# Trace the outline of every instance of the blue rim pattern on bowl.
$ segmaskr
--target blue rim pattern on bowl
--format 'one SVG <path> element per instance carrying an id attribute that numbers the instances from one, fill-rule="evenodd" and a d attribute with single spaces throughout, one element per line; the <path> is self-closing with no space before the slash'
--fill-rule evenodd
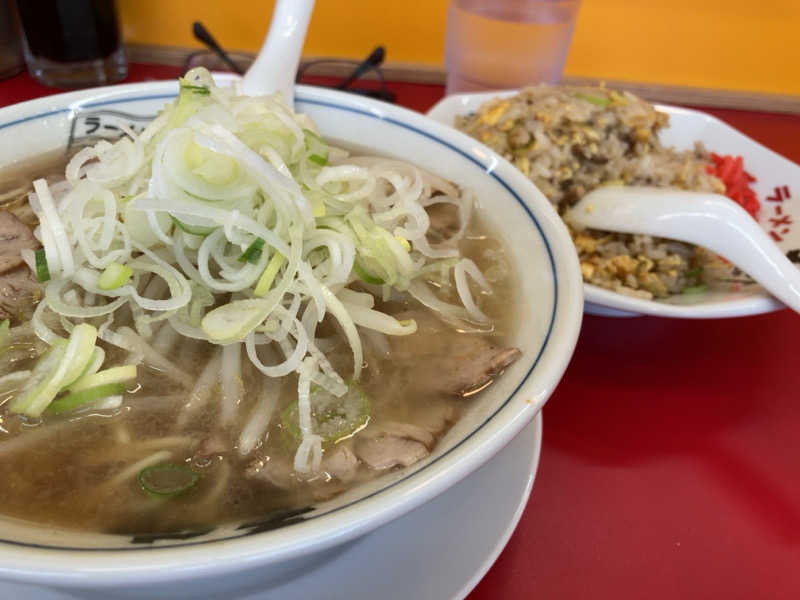
<path id="1" fill-rule="evenodd" d="M 288 527 L 296 523 L 311 520 L 343 510 L 355 504 L 384 493 L 434 464 L 461 446 L 483 428 L 500 412 L 504 409 L 532 374 L 548 345 L 555 322 L 558 308 L 558 278 L 555 266 L 555 261 L 550 244 L 538 220 L 527 205 L 506 181 L 492 170 L 486 170 L 485 165 L 473 156 L 431 133 L 397 119 L 377 114 L 371 111 L 305 97 L 298 93 L 295 99 L 296 105 L 309 104 L 354 113 L 386 122 L 427 138 L 460 155 L 492 177 L 514 198 L 535 225 L 546 250 L 553 281 L 552 311 L 541 347 L 523 377 L 502 403 L 475 428 L 454 446 L 432 460 L 424 466 L 389 484 L 365 496 L 323 512 L 305 517 L 296 511 L 287 513 L 291 519 L 277 526 Z M 5 123 L 0 123 L 0 130 L 19 124 L 63 113 L 75 113 L 82 108 L 92 108 L 117 104 L 173 99 L 175 94 L 150 95 L 127 97 L 123 99 L 113 99 L 83 104 L 76 108 L 66 108 L 21 118 Z M 83 547 L 61 546 L 23 542 L 0 538 L 0 543 L 21 547 L 84 552 L 133 551 L 148 548 L 135 540 L 137 536 L 131 536 L 131 545 L 123 547 Z M 171 544 L 167 546 L 149 546 L 155 549 L 181 548 L 232 540 L 259 533 L 264 530 L 258 528 L 259 523 L 255 523 L 249 530 L 219 538 Z M 195 535 L 191 532 L 176 532 L 176 538 L 182 535 L 186 538 L 208 534 L 214 529 L 198 531 Z M 153 539 L 169 539 L 172 534 L 155 535 Z"/>

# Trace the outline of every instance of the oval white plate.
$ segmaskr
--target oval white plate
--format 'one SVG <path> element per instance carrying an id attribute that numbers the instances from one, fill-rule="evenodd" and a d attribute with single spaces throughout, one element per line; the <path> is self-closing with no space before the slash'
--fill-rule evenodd
<path id="1" fill-rule="evenodd" d="M 411 598 L 461 599 L 471 591 L 493 564 L 513 533 L 529 498 L 539 460 L 542 435 L 542 418 L 540 413 L 511 442 L 486 464 L 439 497 L 395 521 L 343 548 L 337 557 L 319 567 L 269 590 L 241 597 L 240 600 L 306 600 L 314 598 L 404 600 Z M 0 582 L 0 598 L 24 598 L 28 600 L 73 600 L 81 595 L 25 585 Z"/>
<path id="2" fill-rule="evenodd" d="M 796 262 L 800 262 L 800 166 L 772 151 L 716 118 L 700 111 L 658 104 L 656 108 L 670 115 L 669 127 L 662 130 L 660 138 L 665 145 L 683 149 L 690 149 L 697 140 L 702 141 L 708 150 L 719 154 L 742 155 L 745 170 L 757 178 L 752 186 L 761 204 L 759 219 L 761 225 L 776 241 L 780 248 Z M 644 314 L 666 317 L 693 318 L 722 318 L 764 313 L 784 308 L 783 304 L 768 294 L 758 285 L 737 285 L 727 288 L 689 296 L 676 296 L 663 301 L 644 300 L 627 296 L 585 283 L 585 313 L 609 316 L 635 316 Z M 514 95 L 516 90 L 452 95 L 443 99 L 426 114 L 437 121 L 452 126 L 456 116 L 474 112 L 482 102 L 495 97 Z"/>

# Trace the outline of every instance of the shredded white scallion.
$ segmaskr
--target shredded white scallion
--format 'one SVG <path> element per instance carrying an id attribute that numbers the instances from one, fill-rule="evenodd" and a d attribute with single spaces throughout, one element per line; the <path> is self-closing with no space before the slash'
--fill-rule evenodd
<path id="1" fill-rule="evenodd" d="M 405 162 L 377 157 L 352 157 L 340 149 L 326 149 L 306 116 L 295 114 L 279 95 L 252 97 L 239 95 L 235 88 L 217 88 L 207 70 L 194 68 L 182 81 L 180 95 L 140 135 L 123 126 L 124 136 L 114 143 L 103 141 L 79 151 L 65 167 L 65 182 L 52 185 L 37 179 L 29 201 L 41 224 L 34 233 L 42 243 L 51 279 L 33 316 L 32 331 L 49 346 L 63 341 L 46 322 L 52 312 L 67 330 L 93 318 L 99 339 L 127 350 L 134 362 L 147 361 L 192 393 L 180 420 L 185 423 L 210 403 L 219 382 L 222 421 L 233 424 L 242 397 L 243 349 L 254 368 L 270 379 L 297 373 L 300 441 L 293 462 L 297 473 L 307 475 L 318 471 L 324 449 L 312 421 L 312 384 L 342 398 L 349 388 L 323 351 L 326 340 L 317 336 L 317 326 L 328 315 L 340 325 L 353 356 L 352 380 L 359 380 L 364 359 L 359 327 L 379 339 L 415 333 L 414 320 L 401 321 L 384 312 L 378 301 L 402 292 L 446 318 L 488 322 L 467 282 L 468 275 L 484 293 L 490 288 L 474 262 L 461 258 L 458 246 L 472 213 L 473 197 L 444 180 Z M 238 437 L 242 455 L 253 451 L 277 408 L 277 386 L 268 387 Z M 168 357 L 183 337 L 220 345 L 196 379 Z M 435 204 L 455 205 L 458 221 L 446 241 L 428 242 L 433 226 L 427 207 Z M 461 305 L 442 300 L 424 280 L 431 275 L 451 277 Z M 101 289 L 97 279 L 112 264 L 126 274 L 113 289 Z M 116 475 L 118 480 L 168 454 L 162 451 Z M 98 347 L 89 372 L 100 370 L 105 354 Z M 115 395 L 98 406 L 116 407 L 121 399 Z M 24 260 L 36 272 L 35 255 L 28 251 Z"/>

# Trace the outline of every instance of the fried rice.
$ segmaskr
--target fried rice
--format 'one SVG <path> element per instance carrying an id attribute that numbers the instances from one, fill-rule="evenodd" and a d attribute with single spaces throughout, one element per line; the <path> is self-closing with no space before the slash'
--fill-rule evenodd
<path id="1" fill-rule="evenodd" d="M 631 93 L 599 87 L 554 86 L 541 84 L 523 90 L 513 97 L 493 99 L 480 106 L 477 112 L 457 118 L 455 126 L 497 151 L 528 176 L 556 207 L 562 216 L 586 193 L 601 185 L 618 184 L 667 187 L 724 193 L 726 188 L 721 180 L 706 171 L 711 157 L 699 141 L 692 150 L 680 151 L 663 146 L 657 133 L 668 124 L 669 116 Z M 623 294 L 650 299 L 694 290 L 705 283 L 704 272 L 719 271 L 719 259 L 710 252 L 685 243 L 646 236 L 570 228 L 585 281 Z"/>

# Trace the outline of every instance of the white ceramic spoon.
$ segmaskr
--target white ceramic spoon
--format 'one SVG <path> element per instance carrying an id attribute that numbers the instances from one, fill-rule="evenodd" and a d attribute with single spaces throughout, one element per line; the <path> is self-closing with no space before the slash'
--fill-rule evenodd
<path id="1" fill-rule="evenodd" d="M 294 100 L 294 81 L 315 0 L 277 0 L 268 33 L 254 62 L 243 77 L 243 93 L 253 96 L 267 94 L 280 91 L 291 106 Z"/>
<path id="2" fill-rule="evenodd" d="M 588 193 L 576 204 L 565 218 L 576 225 L 606 231 L 647 234 L 692 243 L 709 249 L 724 257 L 740 268 L 786 305 L 800 313 L 800 270 L 789 261 L 780 249 L 760 226 L 745 210 L 725 196 L 670 189 L 627 186 L 605 186 Z"/>

